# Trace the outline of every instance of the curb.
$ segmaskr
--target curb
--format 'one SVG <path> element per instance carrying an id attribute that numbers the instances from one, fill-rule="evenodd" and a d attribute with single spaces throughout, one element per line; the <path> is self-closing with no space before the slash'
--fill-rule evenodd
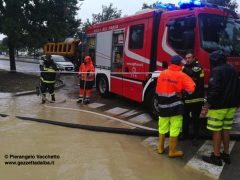
<path id="1" fill-rule="evenodd" d="M 12 95 L 16 97 L 19 96 L 23 96 L 27 95 L 36 94 L 36 90 L 29 90 L 31 91 L 26 91 L 14 93 L 16 94 Z M 62 80 L 59 80 L 60 84 L 61 85 L 57 85 L 55 88 L 55 90 L 57 90 L 65 86 L 65 85 Z"/>

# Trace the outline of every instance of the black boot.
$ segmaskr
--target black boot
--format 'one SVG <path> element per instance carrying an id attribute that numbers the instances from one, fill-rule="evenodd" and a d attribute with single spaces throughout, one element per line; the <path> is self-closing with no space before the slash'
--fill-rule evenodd
<path id="1" fill-rule="evenodd" d="M 36 93 L 38 97 L 40 94 L 40 89 L 37 85 L 36 89 Z"/>
<path id="2" fill-rule="evenodd" d="M 82 103 L 83 99 L 83 97 L 79 97 L 77 101 L 77 103 Z"/>
<path id="3" fill-rule="evenodd" d="M 192 141 L 192 145 L 194 146 L 198 146 L 199 144 L 199 139 L 195 137 L 194 137 Z"/>
<path id="4" fill-rule="evenodd" d="M 213 152 L 211 155 L 212 156 L 202 156 L 202 160 L 208 163 L 219 166 L 222 166 L 222 161 L 220 157 L 221 156 L 215 156 Z"/>
<path id="5" fill-rule="evenodd" d="M 46 99 L 45 101 L 46 97 L 45 95 L 42 95 L 42 104 L 45 104 L 46 103 Z"/>
<path id="6" fill-rule="evenodd" d="M 85 106 L 86 105 L 90 103 L 90 98 L 88 97 L 86 97 L 84 101 Z"/>
<path id="7" fill-rule="evenodd" d="M 52 95 L 51 96 L 52 101 L 57 101 L 55 99 L 55 95 L 54 94 Z"/>
<path id="8" fill-rule="evenodd" d="M 221 159 L 227 164 L 230 164 L 231 162 L 230 155 L 225 153 L 224 150 L 220 155 Z"/>

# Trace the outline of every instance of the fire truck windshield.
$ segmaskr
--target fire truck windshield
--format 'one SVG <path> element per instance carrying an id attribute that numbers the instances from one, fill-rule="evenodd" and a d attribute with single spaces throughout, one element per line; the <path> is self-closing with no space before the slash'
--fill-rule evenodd
<path id="1" fill-rule="evenodd" d="M 199 23 L 201 39 L 201 47 L 209 52 L 215 51 L 213 50 L 221 49 L 229 53 L 229 56 L 240 56 L 240 21 L 235 19 L 231 17 L 222 16 L 209 14 L 200 14 L 199 17 Z"/>

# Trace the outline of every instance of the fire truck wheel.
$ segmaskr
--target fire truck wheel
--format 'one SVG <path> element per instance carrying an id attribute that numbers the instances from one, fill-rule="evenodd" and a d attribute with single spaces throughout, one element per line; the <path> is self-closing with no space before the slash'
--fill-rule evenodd
<path id="1" fill-rule="evenodd" d="M 96 83 L 98 92 L 99 92 L 102 97 L 108 97 L 110 96 L 109 87 L 108 81 L 106 77 L 104 75 L 100 75 L 102 76 L 97 77 L 97 81 Z"/>
<path id="2" fill-rule="evenodd" d="M 152 88 L 147 94 L 145 100 L 145 104 L 149 112 L 154 120 L 158 120 L 158 100 L 157 96 L 155 92 L 155 88 Z"/>

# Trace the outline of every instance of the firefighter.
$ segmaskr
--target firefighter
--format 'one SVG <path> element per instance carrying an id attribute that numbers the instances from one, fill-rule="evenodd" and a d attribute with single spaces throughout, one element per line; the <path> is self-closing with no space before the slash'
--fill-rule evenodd
<path id="1" fill-rule="evenodd" d="M 204 74 L 203 70 L 201 66 L 195 58 L 192 52 L 187 52 L 185 57 L 186 59 L 186 63 L 183 68 L 183 72 L 190 76 L 194 82 L 195 82 L 196 86 L 194 93 L 190 95 L 186 94 L 184 97 L 184 109 L 183 130 L 183 137 L 184 139 L 188 138 L 189 132 L 189 123 L 192 122 L 193 124 L 194 135 L 193 138 L 193 145 L 197 145 L 198 143 L 197 138 L 198 140 L 199 130 L 199 118 L 201 111 L 202 107 L 204 104 Z M 191 118 L 190 116 L 191 113 Z"/>
<path id="2" fill-rule="evenodd" d="M 209 156 L 202 156 L 203 161 L 210 163 L 215 165 L 222 166 L 222 160 L 227 164 L 231 163 L 229 152 L 229 140 L 230 142 L 229 132 L 232 128 L 233 118 L 240 101 L 240 91 L 239 84 L 238 73 L 232 65 L 226 63 L 227 58 L 223 51 L 219 50 L 210 54 L 210 63 L 211 73 L 210 77 L 208 90 L 207 95 L 207 102 L 204 108 L 208 118 L 207 127 L 208 130 L 212 131 L 213 145 L 213 153 Z M 220 154 L 221 140 L 223 143 L 224 151 Z"/>
<path id="3" fill-rule="evenodd" d="M 94 75 L 95 69 L 93 65 L 92 60 L 90 56 L 86 56 L 84 59 L 84 63 L 81 64 L 79 69 L 80 83 L 80 87 L 79 98 L 77 102 L 79 103 L 84 102 L 86 104 L 88 104 L 90 101 L 90 92 L 94 83 Z M 85 96 L 85 100 L 84 98 Z"/>
<path id="4" fill-rule="evenodd" d="M 56 79 L 56 72 L 57 68 L 55 63 L 53 61 L 51 57 L 51 55 L 46 55 L 46 57 L 43 63 L 43 66 L 40 66 L 41 73 L 40 82 L 40 86 L 42 94 L 42 103 L 43 105 L 46 101 L 46 96 L 47 90 L 51 96 L 51 98 L 52 102 L 56 101 L 54 92 L 54 88 Z"/>
<path id="5" fill-rule="evenodd" d="M 183 117 L 182 118 L 183 110 L 183 103 L 181 98 L 181 94 L 184 90 L 189 93 L 193 93 L 195 88 L 195 84 L 193 80 L 187 75 L 181 71 L 181 63 L 183 59 L 179 56 L 176 55 L 171 58 L 171 63 L 167 70 L 163 70 L 157 80 L 156 93 L 158 94 L 159 120 L 159 138 L 158 151 L 161 155 L 164 151 L 164 143 L 165 135 L 170 129 L 169 144 L 169 157 L 178 157 L 183 156 L 183 152 L 176 150 L 177 143 L 177 139 L 181 129 Z"/>

